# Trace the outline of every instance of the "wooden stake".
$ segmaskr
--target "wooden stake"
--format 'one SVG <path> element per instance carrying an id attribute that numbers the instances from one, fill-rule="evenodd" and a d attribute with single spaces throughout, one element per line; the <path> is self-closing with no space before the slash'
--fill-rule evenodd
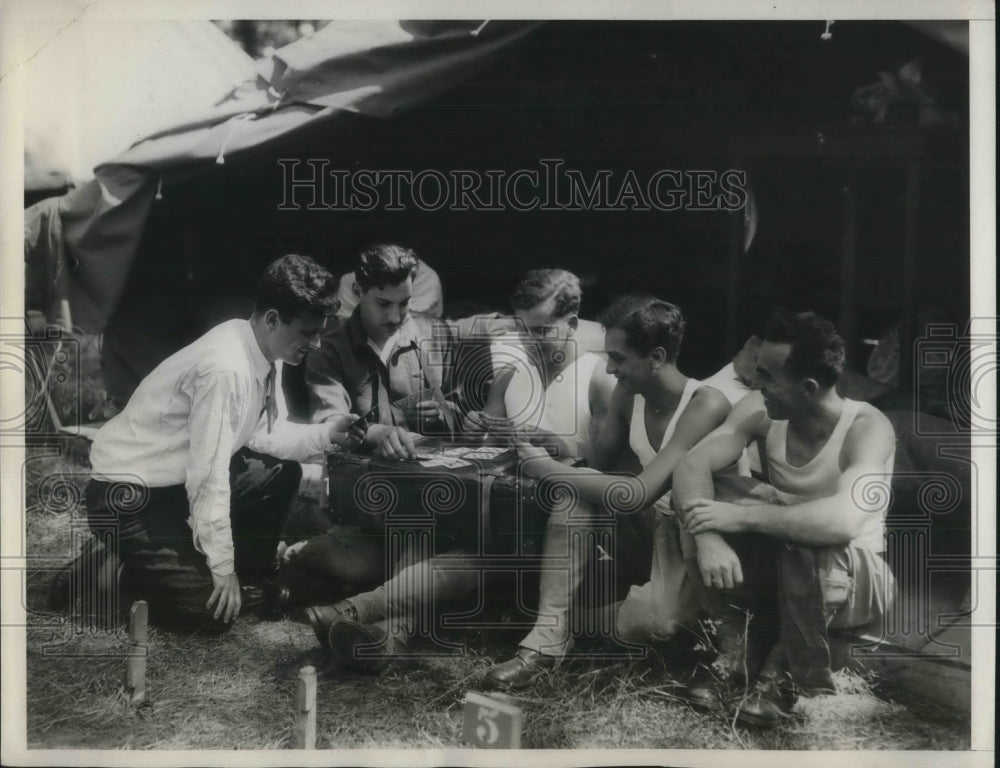
<path id="1" fill-rule="evenodd" d="M 139 704 L 145 700 L 146 690 L 146 670 L 148 647 L 148 604 L 140 599 L 131 605 L 129 620 L 129 637 L 131 642 L 128 660 L 126 679 L 126 687 L 132 704 Z"/>
<path id="2" fill-rule="evenodd" d="M 296 700 L 297 712 L 295 733 L 296 749 L 315 749 L 316 737 L 316 700 L 317 682 L 316 671 L 313 666 L 304 666 L 299 671 L 298 687 Z"/>

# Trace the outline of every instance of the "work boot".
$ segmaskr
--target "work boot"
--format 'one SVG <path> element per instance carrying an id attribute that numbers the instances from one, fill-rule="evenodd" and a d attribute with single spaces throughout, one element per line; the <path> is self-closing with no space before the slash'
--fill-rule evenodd
<path id="1" fill-rule="evenodd" d="M 779 678 L 769 676 L 760 678 L 739 708 L 736 719 L 742 725 L 760 728 L 773 728 L 789 720 L 797 698 L 794 687 L 786 674 Z"/>
<path id="2" fill-rule="evenodd" d="M 494 666 L 485 674 L 485 681 L 494 687 L 506 689 L 519 689 L 531 686 L 541 677 L 558 666 L 562 657 L 546 655 L 525 647 L 519 647 L 514 657 L 503 663 Z"/>
<path id="3" fill-rule="evenodd" d="M 332 625 L 341 618 L 346 618 L 357 621 L 358 615 L 356 607 L 347 599 L 331 605 L 317 605 L 306 607 L 305 612 L 320 645 L 326 650 L 330 651 L 329 635 Z"/>
<path id="4" fill-rule="evenodd" d="M 385 620 L 370 624 L 363 624 L 343 615 L 330 626 L 328 634 L 328 646 L 333 655 L 344 665 L 361 671 L 377 674 L 384 670 L 394 658 L 404 654 L 406 650 L 406 638 L 400 630 L 390 630 Z"/>

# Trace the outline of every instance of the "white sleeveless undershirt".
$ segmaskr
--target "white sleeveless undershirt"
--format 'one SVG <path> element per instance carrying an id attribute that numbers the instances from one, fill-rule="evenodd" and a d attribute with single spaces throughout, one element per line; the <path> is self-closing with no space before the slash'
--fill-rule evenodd
<path id="1" fill-rule="evenodd" d="M 564 440 L 576 456 L 585 456 L 589 458 L 591 438 L 590 434 L 591 414 L 589 396 L 590 383 L 595 367 L 604 361 L 594 353 L 584 353 L 564 368 L 543 391 L 541 378 L 536 366 L 529 364 L 516 366 L 504 396 L 507 415 L 517 428 L 536 428 L 550 431 Z"/>
<path id="2" fill-rule="evenodd" d="M 787 462 L 787 440 L 788 420 L 772 421 L 766 437 L 766 451 L 770 482 L 786 504 L 794 504 L 831 496 L 835 493 L 842 473 L 839 458 L 848 432 L 863 405 L 860 401 L 846 399 L 843 411 L 831 435 L 817 454 L 809 462 L 798 468 Z M 884 551 L 884 519 L 889 501 L 889 493 L 876 495 L 879 500 L 884 496 L 884 501 L 871 510 L 861 533 L 852 543 L 879 552 Z M 894 452 L 889 457 L 884 468 L 886 484 L 890 481 L 894 462 Z M 859 493 L 868 496 L 863 490 L 859 489 Z"/>
<path id="3" fill-rule="evenodd" d="M 629 445 L 644 468 L 648 466 L 659 452 L 667 445 L 674 432 L 680 416 L 696 391 L 702 386 L 702 382 L 692 378 L 687 381 L 676 408 L 667 425 L 659 446 L 652 446 L 647 433 L 645 422 L 646 401 L 643 396 L 635 394 L 629 434 Z M 658 498 L 654 505 L 658 511 L 668 514 L 673 514 L 669 505 L 669 493 Z"/>

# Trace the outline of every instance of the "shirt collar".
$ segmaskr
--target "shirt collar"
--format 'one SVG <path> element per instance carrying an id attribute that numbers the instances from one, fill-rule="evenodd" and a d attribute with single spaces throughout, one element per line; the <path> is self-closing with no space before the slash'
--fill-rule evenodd
<path id="1" fill-rule="evenodd" d="M 356 351 L 370 349 L 368 335 L 364 329 L 360 316 L 360 307 L 356 307 L 346 324 L 347 333 L 352 346 Z M 415 329 L 412 314 L 408 314 L 406 318 L 392 339 L 390 339 L 394 346 L 412 341 L 415 337 Z"/>
<path id="2" fill-rule="evenodd" d="M 250 323 L 245 320 L 239 320 L 239 329 L 242 340 L 254 372 L 259 378 L 265 379 L 269 373 L 272 364 L 265 357 L 258 343 Z"/>

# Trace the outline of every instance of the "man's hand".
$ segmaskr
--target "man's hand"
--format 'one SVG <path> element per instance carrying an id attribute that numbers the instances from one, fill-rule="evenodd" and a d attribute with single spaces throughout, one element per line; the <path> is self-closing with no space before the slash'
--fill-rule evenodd
<path id="1" fill-rule="evenodd" d="M 740 561 L 734 550 L 718 534 L 703 534 L 695 539 L 697 554 L 697 560 L 704 584 L 707 588 L 730 589 L 743 583 L 743 576 Z"/>
<path id="2" fill-rule="evenodd" d="M 435 422 L 446 423 L 446 418 L 442 410 L 442 406 L 437 400 L 425 400 L 417 403 L 416 407 L 417 423 L 422 425 Z M 457 424 L 461 424 L 462 420 L 459 408 L 455 404 L 445 400 L 443 405 L 450 412 L 453 423 Z"/>
<path id="3" fill-rule="evenodd" d="M 472 435 L 489 435 L 503 437 L 510 437 L 514 431 L 510 419 L 493 416 L 484 411 L 472 411 L 466 415 L 464 425 L 465 432 Z"/>
<path id="4" fill-rule="evenodd" d="M 374 447 L 377 454 L 385 458 L 398 460 L 409 459 L 416 459 L 417 452 L 409 431 L 401 427 L 385 425 L 372 425 L 367 431 L 365 438 L 365 443 Z"/>
<path id="5" fill-rule="evenodd" d="M 473 436 L 481 436 L 485 437 L 490 431 L 488 424 L 489 415 L 481 411 L 472 411 L 466 414 L 463 426 L 463 431 L 466 435 Z"/>
<path id="6" fill-rule="evenodd" d="M 297 557 L 300 551 L 304 548 L 307 543 L 307 540 L 301 540 L 290 545 L 286 545 L 282 550 L 280 547 L 278 555 L 281 561 L 286 563 Z"/>
<path id="7" fill-rule="evenodd" d="M 213 591 L 206 604 L 206 609 L 211 611 L 214 605 L 213 619 L 218 620 L 221 616 L 224 622 L 228 623 L 237 617 L 242 605 L 239 581 L 235 573 L 224 576 L 218 576 L 212 573 Z"/>
<path id="8" fill-rule="evenodd" d="M 549 430 L 535 427 L 528 427 L 517 430 L 517 438 L 534 446 L 543 445 L 547 450 L 550 457 L 557 458 L 572 456 L 572 449 L 560 436 Z"/>
<path id="9" fill-rule="evenodd" d="M 365 440 L 366 430 L 364 426 L 358 422 L 354 422 L 346 432 L 336 426 L 330 428 L 328 436 L 331 443 L 350 449 L 355 448 Z"/>
<path id="10" fill-rule="evenodd" d="M 689 505 L 685 520 L 685 524 L 689 533 L 696 535 L 709 532 L 728 533 L 736 533 L 748 531 L 748 508 L 733 504 L 712 499 L 697 498 Z"/>
<path id="11" fill-rule="evenodd" d="M 514 444 L 517 450 L 520 467 L 523 473 L 531 477 L 541 478 L 546 475 L 547 462 L 553 460 L 547 449 L 532 444 L 518 433 L 514 440 Z"/>

